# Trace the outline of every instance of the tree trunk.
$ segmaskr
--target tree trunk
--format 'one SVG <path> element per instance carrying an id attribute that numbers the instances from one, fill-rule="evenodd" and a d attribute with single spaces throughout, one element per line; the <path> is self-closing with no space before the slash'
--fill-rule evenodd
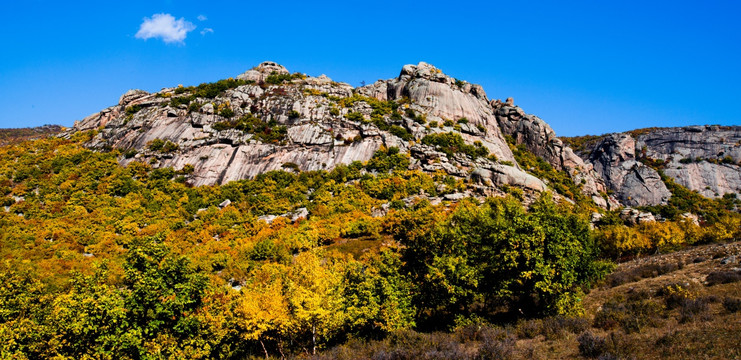
<path id="1" fill-rule="evenodd" d="M 264 344 L 264 343 L 261 339 L 259 340 L 262 347 L 264 351 L 266 360 L 270 359 L 269 358 L 269 355 L 267 350 Z"/>
<path id="2" fill-rule="evenodd" d="M 316 353 L 316 326 L 314 325 L 312 325 L 312 355 L 315 355 Z"/>

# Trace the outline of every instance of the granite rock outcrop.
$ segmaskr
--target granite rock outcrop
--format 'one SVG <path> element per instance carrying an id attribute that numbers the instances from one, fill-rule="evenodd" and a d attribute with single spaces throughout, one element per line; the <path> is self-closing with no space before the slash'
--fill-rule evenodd
<path id="1" fill-rule="evenodd" d="M 73 131 L 98 130 L 97 134 L 88 146 L 95 149 L 117 148 L 127 151 L 120 161 L 123 166 L 133 161 L 147 162 L 155 167 L 193 168 L 186 181 L 194 186 L 216 184 L 252 177 L 268 171 L 292 168 L 303 171 L 329 170 L 340 164 L 369 160 L 382 147 L 396 147 L 412 156 L 410 168 L 431 172 L 441 171 L 468 180 L 475 171 L 488 172 L 487 180 L 480 183 L 483 193 L 497 192 L 496 186 L 509 185 L 521 187 L 528 191 L 539 192 L 547 188 L 543 182 L 519 168 L 500 130 L 496 115 L 482 87 L 452 78 L 433 66 L 425 63 L 404 66 L 398 77 L 355 88 L 345 83 L 335 82 L 325 75 L 313 77 L 291 72 L 275 62 L 265 62 L 229 81 L 229 86 L 213 96 L 201 96 L 200 87 L 173 87 L 152 94 L 142 90 L 131 90 L 122 95 L 118 104 L 90 116 L 75 124 Z M 450 157 L 420 142 L 426 135 L 453 132 L 468 144 L 478 144 L 495 156 L 474 158 L 461 154 Z M 155 142 L 170 143 L 168 150 L 153 146 Z M 245 128 L 256 124 L 261 129 Z"/>
<path id="2" fill-rule="evenodd" d="M 96 130 L 96 135 L 86 146 L 97 150 L 120 149 L 122 166 L 137 160 L 158 167 L 188 169 L 185 181 L 194 186 L 216 184 L 248 178 L 273 170 L 307 171 L 330 170 L 339 165 L 370 160 L 379 149 L 394 147 L 410 157 L 409 168 L 431 173 L 444 173 L 467 181 L 469 188 L 481 195 L 503 194 L 510 185 L 522 189 L 532 200 L 535 194 L 549 189 L 548 182 L 538 178 L 519 165 L 507 140 L 541 158 L 558 171 L 563 171 L 595 205 L 608 209 L 621 207 L 665 204 L 671 196 L 655 165 L 660 162 L 662 171 L 678 183 L 709 197 L 741 192 L 741 127 L 708 126 L 642 130 L 598 137 L 575 152 L 539 117 L 525 113 L 510 97 L 504 101 L 488 99 L 482 87 L 449 76 L 430 64 L 405 65 L 397 77 L 356 88 L 348 84 L 334 81 L 325 75 L 315 77 L 293 72 L 274 62 L 265 62 L 231 79 L 189 87 L 171 87 L 152 93 L 142 90 L 131 90 L 122 95 L 117 104 L 79 121 L 63 137 L 77 131 Z M 423 139 L 443 134 L 453 136 L 469 146 L 485 149 L 489 156 L 442 148 Z"/>

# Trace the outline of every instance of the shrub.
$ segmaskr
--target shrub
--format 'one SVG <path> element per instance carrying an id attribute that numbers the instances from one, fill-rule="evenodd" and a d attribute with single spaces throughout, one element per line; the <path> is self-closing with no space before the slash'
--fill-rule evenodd
<path id="1" fill-rule="evenodd" d="M 626 333 L 639 332 L 646 327 L 655 327 L 660 325 L 660 317 L 662 313 L 662 307 L 657 303 L 651 300 L 628 301 L 622 296 L 617 296 L 607 301 L 602 308 L 595 316 L 593 326 L 607 330 L 620 326 Z"/>
<path id="2" fill-rule="evenodd" d="M 673 309 L 678 307 L 682 305 L 685 301 L 693 298 L 693 294 L 689 290 L 682 286 L 678 284 L 673 284 L 661 288 L 657 294 L 664 297 L 665 302 L 667 309 Z"/>
<path id="3" fill-rule="evenodd" d="M 133 115 L 142 109 L 142 106 L 140 105 L 132 105 L 134 106 L 129 106 L 125 108 L 125 114 L 129 116 L 131 116 Z"/>
<path id="4" fill-rule="evenodd" d="M 729 270 L 727 271 L 718 271 L 712 272 L 707 276 L 706 281 L 708 286 L 711 286 L 719 284 L 724 284 L 736 282 L 741 281 L 741 272 L 737 271 Z"/>
<path id="5" fill-rule="evenodd" d="M 728 311 L 732 313 L 738 312 L 741 308 L 741 299 L 737 298 L 727 297 L 723 300 L 722 304 L 724 308 Z"/>
<path id="6" fill-rule="evenodd" d="M 458 153 L 462 153 L 474 159 L 478 157 L 486 157 L 489 153 L 488 149 L 479 142 L 474 143 L 474 145 L 470 145 L 466 144 L 460 134 L 449 132 L 447 133 L 427 134 L 422 140 L 422 144 L 434 146 L 440 151 L 444 153 L 449 157 L 453 157 L 454 154 Z"/>
<path id="7" fill-rule="evenodd" d="M 181 175 L 188 175 L 193 173 L 195 169 L 193 165 L 191 164 L 185 164 L 177 173 Z"/>
<path id="8" fill-rule="evenodd" d="M 366 119 L 364 117 L 361 113 L 357 112 L 351 112 L 345 115 L 345 116 L 349 121 L 362 122 Z M 339 115 L 339 112 L 336 114 Z"/>
<path id="9" fill-rule="evenodd" d="M 191 102 L 188 106 L 188 111 L 192 112 L 196 112 L 200 110 L 201 106 L 201 104 L 197 102 Z"/>
<path id="10" fill-rule="evenodd" d="M 292 76 L 289 74 L 279 74 L 275 72 L 274 72 L 267 76 L 265 80 L 265 82 L 269 84 L 276 85 L 281 84 L 292 79 Z"/>
<path id="11" fill-rule="evenodd" d="M 606 349 L 606 343 L 605 338 L 603 338 L 594 334 L 590 331 L 586 331 L 577 338 L 578 346 L 580 354 L 586 357 L 592 358 L 596 358 L 604 353 Z"/>
<path id="12" fill-rule="evenodd" d="M 410 132 L 406 129 L 402 127 L 394 125 L 393 125 L 389 128 L 389 132 L 394 135 L 404 140 L 411 140 L 414 138 Z"/>
<path id="13" fill-rule="evenodd" d="M 288 162 L 284 163 L 280 166 L 284 169 L 290 169 L 296 172 L 300 172 L 300 170 L 299 165 L 293 162 Z"/>
<path id="14" fill-rule="evenodd" d="M 707 319 L 707 316 L 702 315 L 707 311 L 708 307 L 708 300 L 705 298 L 697 298 L 695 299 L 685 299 L 681 304 L 680 311 L 680 315 L 679 322 L 682 323 L 693 322 L 699 317 L 703 319 Z"/>
<path id="15" fill-rule="evenodd" d="M 406 170 L 410 163 L 408 155 L 400 153 L 398 148 L 394 147 L 387 148 L 381 147 L 368 162 L 366 166 L 367 170 L 374 170 L 383 173 L 395 170 Z"/>
<path id="16" fill-rule="evenodd" d="M 149 150 L 154 151 L 161 151 L 165 144 L 165 141 L 161 139 L 157 138 L 156 138 L 148 142 L 147 146 Z"/>
<path id="17" fill-rule="evenodd" d="M 249 113 L 236 120 L 231 120 L 215 123 L 212 128 L 218 131 L 230 129 L 235 129 L 252 134 L 254 139 L 267 143 L 277 143 L 284 140 L 287 133 L 287 130 L 285 126 L 279 126 L 273 119 L 267 123 Z"/>
<path id="18" fill-rule="evenodd" d="M 152 170 L 149 175 L 149 179 L 152 180 L 168 180 L 174 177 L 175 176 L 175 172 L 172 168 L 166 167 L 168 168 L 160 168 Z"/>
<path id="19" fill-rule="evenodd" d="M 288 118 L 291 119 L 296 119 L 300 117 L 300 113 L 298 111 L 292 110 L 288 113 Z"/>
<path id="20" fill-rule="evenodd" d="M 224 106 L 219 112 L 219 115 L 224 117 L 227 118 L 232 118 L 235 114 L 233 110 L 228 106 Z"/>
<path id="21" fill-rule="evenodd" d="M 478 358 L 485 359 L 509 359 L 513 357 L 516 349 L 516 338 L 509 336 L 504 339 L 488 338 L 484 338 L 479 349 Z"/>
<path id="22" fill-rule="evenodd" d="M 129 159 L 134 157 L 138 152 L 136 149 L 132 148 L 133 149 L 128 149 L 125 151 L 123 153 L 124 158 Z"/>
<path id="23" fill-rule="evenodd" d="M 662 263 L 658 264 L 656 263 L 640 266 L 624 271 L 611 274 L 607 278 L 607 282 L 612 288 L 627 283 L 637 281 L 644 278 L 651 278 L 666 274 L 683 268 L 683 264 L 681 261 L 676 263 Z"/>
<path id="24" fill-rule="evenodd" d="M 179 149 L 179 145 L 168 140 L 169 141 L 166 141 L 162 148 L 162 152 L 166 153 L 170 153 L 175 151 Z"/>

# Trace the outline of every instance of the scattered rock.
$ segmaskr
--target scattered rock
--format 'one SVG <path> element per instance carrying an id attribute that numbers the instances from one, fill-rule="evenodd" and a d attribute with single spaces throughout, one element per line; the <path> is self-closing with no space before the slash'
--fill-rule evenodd
<path id="1" fill-rule="evenodd" d="M 620 216 L 625 222 L 633 225 L 638 224 L 652 222 L 656 221 L 654 215 L 648 212 L 642 212 L 636 209 L 630 207 L 626 207 L 621 211 Z"/>

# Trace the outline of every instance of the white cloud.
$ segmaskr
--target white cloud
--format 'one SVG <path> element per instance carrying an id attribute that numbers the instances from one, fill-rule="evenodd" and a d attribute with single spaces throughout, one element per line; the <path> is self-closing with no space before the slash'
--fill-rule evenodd
<path id="1" fill-rule="evenodd" d="M 211 28 L 206 28 L 204 29 L 200 32 L 200 34 L 205 36 L 205 35 L 209 33 L 213 33 L 215 31 Z"/>
<path id="2" fill-rule="evenodd" d="M 208 19 L 207 18 L 206 16 L 201 14 L 202 15 L 198 15 L 197 19 L 200 21 L 204 21 Z"/>
<path id="3" fill-rule="evenodd" d="M 146 40 L 150 38 L 160 38 L 166 43 L 183 43 L 188 33 L 197 27 L 183 18 L 176 20 L 171 14 L 161 14 L 155 14 L 150 18 L 144 18 L 139 30 L 134 37 Z"/>

